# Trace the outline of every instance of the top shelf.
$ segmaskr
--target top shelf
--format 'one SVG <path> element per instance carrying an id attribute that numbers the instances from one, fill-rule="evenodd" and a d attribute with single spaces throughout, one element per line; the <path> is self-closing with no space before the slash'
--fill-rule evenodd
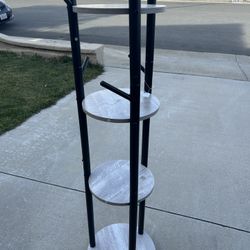
<path id="1" fill-rule="evenodd" d="M 98 14 L 129 14 L 129 9 L 128 4 L 86 4 L 82 5 L 77 5 L 73 6 L 73 10 L 75 13 L 79 13 Z M 150 14 L 164 12 L 166 6 L 164 5 L 143 4 L 142 4 L 141 5 L 141 14 Z"/>

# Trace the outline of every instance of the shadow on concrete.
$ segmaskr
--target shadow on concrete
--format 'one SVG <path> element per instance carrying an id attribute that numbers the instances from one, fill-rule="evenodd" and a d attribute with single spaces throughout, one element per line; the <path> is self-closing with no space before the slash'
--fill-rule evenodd
<path id="1" fill-rule="evenodd" d="M 205 52 L 222 53 L 235 54 L 250 55 L 250 48 L 246 47 L 243 40 L 243 30 L 241 24 L 230 24 L 198 25 L 175 25 L 157 26 L 156 31 L 156 48 L 177 50 L 192 51 Z M 112 27 L 85 29 L 81 30 L 81 34 L 85 41 L 89 42 L 93 41 L 97 43 L 105 43 L 115 45 L 121 45 L 128 46 L 128 27 Z M 142 43 L 145 47 L 145 25 L 142 29 Z"/>

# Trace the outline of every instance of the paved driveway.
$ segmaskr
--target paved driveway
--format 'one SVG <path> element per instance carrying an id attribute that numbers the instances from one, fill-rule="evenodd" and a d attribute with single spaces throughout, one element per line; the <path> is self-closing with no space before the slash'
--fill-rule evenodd
<path id="1" fill-rule="evenodd" d="M 249 16 L 250 8 L 250 4 L 226 4 L 192 3 L 166 3 L 168 8 L 165 13 L 157 15 L 156 44 L 157 48 L 165 49 L 191 51 L 210 52 L 233 54 L 250 55 L 250 21 Z M 66 8 L 63 0 L 44 1 L 40 1 L 9 0 L 8 2 L 14 7 L 15 17 L 15 21 L 0 27 L 0 32 L 10 35 L 45 38 L 62 39 L 69 39 L 68 34 L 68 28 Z M 83 41 L 87 42 L 117 45 L 128 45 L 128 20 L 127 16 L 86 15 L 80 15 L 80 24 L 81 34 Z M 142 31 L 142 42 L 144 45 L 145 32 L 145 26 Z M 106 0 L 106 2 L 126 2 L 123 0 Z M 94 3 L 92 1 L 78 1 L 81 3 Z M 144 16 L 141 24 L 145 24 Z"/>

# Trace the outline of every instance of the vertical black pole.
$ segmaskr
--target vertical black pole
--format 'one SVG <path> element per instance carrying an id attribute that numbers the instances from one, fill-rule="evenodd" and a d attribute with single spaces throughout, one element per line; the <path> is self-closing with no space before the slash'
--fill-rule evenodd
<path id="1" fill-rule="evenodd" d="M 145 83 L 144 90 L 147 92 L 151 93 L 152 91 L 153 66 L 154 56 L 154 52 L 155 30 L 155 14 L 148 14 L 147 17 L 146 43 L 146 48 L 145 79 Z M 148 159 L 149 139 L 150 123 L 150 119 L 146 119 L 148 120 L 143 121 L 142 142 L 142 150 L 141 161 L 142 165 L 146 166 L 147 168 L 148 163 Z M 139 234 L 143 234 L 144 230 L 145 205 L 145 200 L 140 203 L 139 208 L 139 226 L 138 230 Z M 156 0 L 148 0 L 148 4 L 156 4 Z"/>
<path id="2" fill-rule="evenodd" d="M 82 108 L 82 101 L 84 98 L 83 77 L 82 73 L 81 60 L 81 55 L 79 34 L 78 21 L 77 14 L 73 12 L 72 6 L 76 5 L 76 0 L 71 0 L 70 2 L 66 1 L 67 4 L 70 33 L 72 52 L 72 57 L 74 72 L 75 84 L 78 113 L 80 131 L 82 151 L 83 162 L 84 176 L 85 182 L 86 200 L 87 212 L 89 233 L 90 245 L 91 247 L 95 247 L 95 238 L 94 219 L 93 206 L 92 195 L 89 188 L 88 181 L 91 172 L 90 167 L 89 145 L 88 138 L 87 120 Z"/>
<path id="3" fill-rule="evenodd" d="M 129 223 L 129 250 L 136 250 L 137 221 L 137 215 L 138 193 L 138 175 L 139 153 L 139 124 L 140 106 L 140 76 L 141 54 L 141 12 L 141 0 L 129 0 L 129 35 L 130 57 L 130 92 L 131 96 L 130 109 L 130 200 Z"/>

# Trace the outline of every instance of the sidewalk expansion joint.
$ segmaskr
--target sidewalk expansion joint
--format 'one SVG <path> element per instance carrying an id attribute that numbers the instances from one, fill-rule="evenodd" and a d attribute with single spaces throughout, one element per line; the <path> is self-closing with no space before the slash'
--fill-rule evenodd
<path id="1" fill-rule="evenodd" d="M 214 225 L 233 230 L 239 231 L 245 233 L 250 234 L 250 231 L 243 229 L 227 225 L 223 224 L 208 220 L 203 219 L 196 217 L 191 216 L 171 211 L 163 210 L 165 209 L 160 209 L 149 206 L 146 205 L 146 208 L 164 213 L 170 214 L 176 216 L 185 218 L 198 221 L 201 222 Z"/>
<path id="2" fill-rule="evenodd" d="M 60 185 L 47 182 L 27 177 L 14 174 L 2 171 L 0 171 L 0 174 L 8 175 L 14 177 L 19 178 L 30 181 L 51 186 L 64 189 L 77 192 L 85 193 L 85 191 L 78 189 L 68 187 Z"/>
<path id="3" fill-rule="evenodd" d="M 212 76 L 201 74 L 200 75 L 198 74 L 187 73 L 175 72 L 171 72 L 159 70 L 154 70 L 154 73 L 161 73 L 173 75 L 180 75 L 196 77 L 200 77 L 216 79 L 221 79 L 235 81 L 244 82 L 248 82 L 250 81 L 243 70 L 242 70 L 240 66 L 238 65 L 241 71 L 245 78 L 246 79 L 238 79 L 226 78 L 218 76 Z M 127 67 L 117 66 L 113 66 L 105 65 L 105 69 L 106 68 L 123 69 L 126 70 L 129 68 Z"/>
<path id="4" fill-rule="evenodd" d="M 235 227 L 223 224 L 208 220 L 203 219 L 196 217 L 183 214 L 175 212 L 157 208 L 146 205 L 146 208 L 151 210 L 172 215 L 179 217 L 185 218 L 201 222 L 214 225 L 233 230 L 245 233 L 250 234 L 250 231 Z M 79 189 L 71 188 L 64 186 L 47 182 L 23 176 L 10 173 L 2 171 L 0 171 L 0 174 L 2 174 L 18 178 L 34 182 L 50 186 L 64 189 L 76 192 L 85 193 L 85 191 Z"/>

